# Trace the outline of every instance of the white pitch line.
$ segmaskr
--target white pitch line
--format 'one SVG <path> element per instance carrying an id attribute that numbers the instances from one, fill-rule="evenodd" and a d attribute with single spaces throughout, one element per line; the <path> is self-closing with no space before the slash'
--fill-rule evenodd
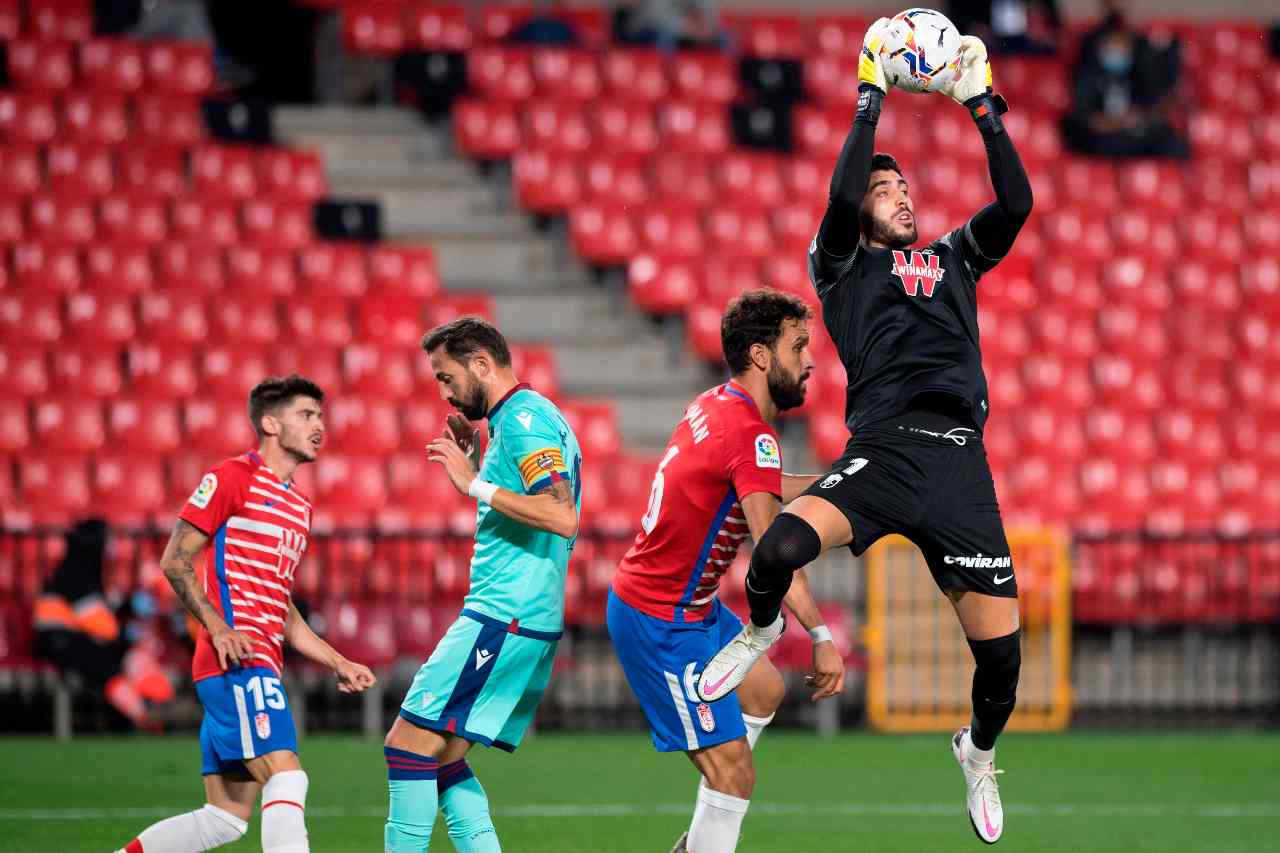
<path id="1" fill-rule="evenodd" d="M 1034 816 L 1118 817 L 1161 818 L 1176 816 L 1210 819 L 1280 818 L 1280 804 L 1259 802 L 1190 805 L 1169 803 L 1098 804 L 1006 804 L 1005 811 L 1015 815 Z M 963 812 L 963 803 L 752 803 L 751 813 L 781 816 L 864 816 L 951 817 Z M 668 803 L 646 804 L 615 803 L 611 804 L 536 804 L 496 805 L 493 810 L 497 817 L 530 818 L 576 818 L 684 815 L 691 813 L 691 803 Z M 129 819 L 167 816 L 190 811 L 191 804 L 179 806 L 118 807 L 114 808 L 0 809 L 0 822 Z M 387 805 L 362 806 L 312 806 L 307 809 L 308 818 L 386 818 Z"/>

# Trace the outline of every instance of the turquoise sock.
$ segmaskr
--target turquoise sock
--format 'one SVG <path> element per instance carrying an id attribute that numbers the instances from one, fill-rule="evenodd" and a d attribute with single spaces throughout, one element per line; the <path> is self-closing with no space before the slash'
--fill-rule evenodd
<path id="1" fill-rule="evenodd" d="M 437 777 L 438 763 L 435 758 L 385 746 L 384 753 L 388 765 L 389 801 L 389 815 L 384 832 L 384 853 L 425 853 L 428 849 L 437 811 Z"/>
<path id="2" fill-rule="evenodd" d="M 451 840 L 458 853 L 501 853 L 501 847 L 490 816 L 487 795 L 467 763 L 464 759 L 439 768 L 439 800 Z"/>

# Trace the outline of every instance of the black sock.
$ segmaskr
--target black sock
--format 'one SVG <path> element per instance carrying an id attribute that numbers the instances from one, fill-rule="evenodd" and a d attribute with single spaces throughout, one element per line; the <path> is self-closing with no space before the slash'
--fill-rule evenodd
<path id="1" fill-rule="evenodd" d="M 972 694 L 973 710 L 971 725 L 971 738 L 975 747 L 984 750 L 992 749 L 1015 707 L 1021 657 L 1020 648 L 1020 630 L 994 639 L 968 641 L 977 665 L 973 680 Z"/>
<path id="2" fill-rule="evenodd" d="M 817 557 L 821 551 L 821 542 L 817 533 L 807 522 L 789 513 L 782 513 L 773 522 L 755 546 L 746 580 L 746 590 L 752 623 L 758 627 L 768 627 L 777 620 L 783 600 L 789 589 L 793 573 Z"/>

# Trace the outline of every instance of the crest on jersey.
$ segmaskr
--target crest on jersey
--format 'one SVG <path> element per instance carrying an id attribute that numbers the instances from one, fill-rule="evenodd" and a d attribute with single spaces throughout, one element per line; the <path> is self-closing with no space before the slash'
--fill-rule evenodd
<path id="1" fill-rule="evenodd" d="M 906 294 L 915 298 L 922 289 L 925 297 L 932 298 L 937 283 L 941 280 L 946 271 L 940 267 L 940 257 L 932 252 L 911 251 L 909 260 L 905 251 L 893 249 L 892 254 L 894 262 L 890 271 L 902 281 Z"/>
<path id="2" fill-rule="evenodd" d="M 191 496 L 189 502 L 198 508 L 203 509 L 207 507 L 218 486 L 218 481 L 217 476 L 211 472 L 204 475 L 201 481 Z"/>
<path id="3" fill-rule="evenodd" d="M 696 710 L 700 726 L 704 732 L 709 733 L 713 732 L 716 724 L 713 712 L 710 706 L 707 703 L 703 702 L 697 705 Z"/>
<path id="4" fill-rule="evenodd" d="M 255 728 L 259 739 L 265 740 L 269 738 L 271 733 L 270 717 L 264 712 L 258 712 L 255 716 Z"/>
<path id="5" fill-rule="evenodd" d="M 756 466 L 763 468 L 781 468 L 780 451 L 777 441 L 771 434 L 761 434 L 756 437 L 755 444 Z"/>

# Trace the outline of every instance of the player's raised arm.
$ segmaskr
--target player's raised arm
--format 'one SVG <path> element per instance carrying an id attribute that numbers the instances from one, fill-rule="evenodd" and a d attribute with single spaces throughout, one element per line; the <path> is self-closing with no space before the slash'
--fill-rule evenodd
<path id="1" fill-rule="evenodd" d="M 309 659 L 333 671 L 338 680 L 338 691 L 346 693 L 357 693 L 373 686 L 377 679 L 367 666 L 353 662 L 346 658 L 313 631 L 291 601 L 284 628 L 285 640 L 298 652 Z"/>
<path id="2" fill-rule="evenodd" d="M 252 643 L 246 635 L 231 628 L 209 601 L 195 571 L 194 560 L 208 542 L 208 535 L 187 521 L 179 518 L 161 559 L 162 571 L 184 606 L 208 631 L 220 665 L 224 669 L 250 660 L 253 656 Z"/>
<path id="3" fill-rule="evenodd" d="M 1000 117 L 1007 107 L 1002 98 L 991 91 L 992 75 L 985 45 L 977 37 L 965 36 L 962 40 L 962 73 L 941 91 L 969 110 L 982 136 L 987 155 L 991 180 L 997 200 L 980 211 L 971 219 L 966 229 L 971 244 L 968 248 L 976 252 L 991 267 L 1006 255 L 1032 210 L 1033 198 L 1028 176 Z"/>
<path id="4" fill-rule="evenodd" d="M 828 207 L 819 229 L 817 243 L 823 252 L 832 257 L 846 257 L 857 248 L 859 237 L 859 210 L 868 186 L 875 141 L 875 132 L 883 99 L 887 90 L 879 53 L 881 33 L 888 20 L 882 17 L 867 30 L 859 66 L 859 101 L 853 125 L 845 141 L 831 179 Z"/>

